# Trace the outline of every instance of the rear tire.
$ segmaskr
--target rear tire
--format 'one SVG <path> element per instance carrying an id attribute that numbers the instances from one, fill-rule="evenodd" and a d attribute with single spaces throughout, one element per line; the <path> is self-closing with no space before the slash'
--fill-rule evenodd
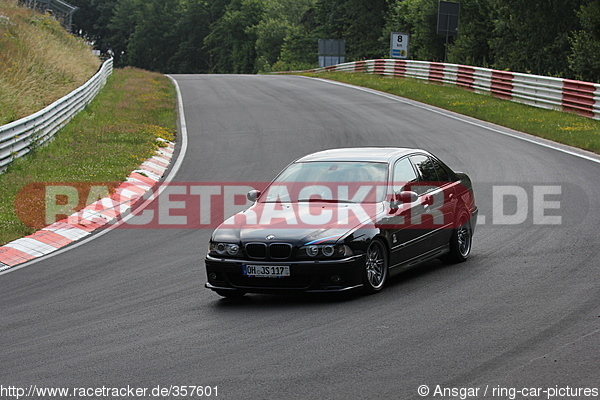
<path id="1" fill-rule="evenodd" d="M 388 276 L 388 257 L 385 245 L 380 240 L 376 239 L 370 243 L 366 253 L 365 266 L 363 273 L 363 289 L 365 293 L 374 293 L 378 292 L 383 288 Z"/>
<path id="2" fill-rule="evenodd" d="M 470 254 L 472 246 L 472 229 L 470 215 L 466 210 L 461 210 L 457 219 L 457 226 L 454 230 L 450 240 L 450 252 L 444 257 L 443 261 L 450 263 L 457 263 L 466 261 Z"/>

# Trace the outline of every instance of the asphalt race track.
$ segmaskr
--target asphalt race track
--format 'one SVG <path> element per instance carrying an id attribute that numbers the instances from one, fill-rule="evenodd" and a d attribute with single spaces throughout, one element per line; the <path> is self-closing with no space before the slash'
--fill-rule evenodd
<path id="1" fill-rule="evenodd" d="M 21 387 L 150 388 L 191 385 L 218 387 L 218 399 L 366 399 L 451 398 L 435 394 L 436 388 L 478 388 L 478 397 L 500 398 L 502 388 L 599 388 L 600 363 L 600 158 L 577 150 L 584 158 L 533 142 L 535 138 L 402 99 L 309 78 L 286 76 L 241 76 L 179 75 L 189 142 L 176 182 L 225 182 L 268 181 L 294 158 L 322 149 L 349 146 L 392 146 L 424 148 L 473 178 L 483 223 L 476 227 L 472 257 L 465 263 L 451 266 L 433 262 L 390 281 L 382 293 L 360 297 L 247 295 L 242 301 L 226 300 L 206 289 L 203 260 L 211 230 L 186 229 L 115 229 L 81 246 L 0 276 L 0 385 Z M 426 384 L 430 393 L 422 398 L 416 390 Z"/>

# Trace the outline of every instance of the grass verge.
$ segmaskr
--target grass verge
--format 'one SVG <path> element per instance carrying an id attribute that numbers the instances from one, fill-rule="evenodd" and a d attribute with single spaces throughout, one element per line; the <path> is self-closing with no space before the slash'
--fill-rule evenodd
<path id="1" fill-rule="evenodd" d="M 0 245 L 32 233 L 33 229 L 22 223 L 17 216 L 16 209 L 25 205 L 14 203 L 19 191 L 29 183 L 40 182 L 121 182 L 147 158 L 153 156 L 159 144 L 157 137 L 173 141 L 176 136 L 176 92 L 169 79 L 163 75 L 132 68 L 114 70 L 105 87 L 91 104 L 83 110 L 56 135 L 54 140 L 46 146 L 35 150 L 27 156 L 14 162 L 5 173 L 0 175 Z"/>
<path id="2" fill-rule="evenodd" d="M 360 73 L 333 72 L 307 73 L 302 75 L 329 79 L 355 85 L 374 89 L 418 101 L 513 129 L 600 154 L 600 121 L 573 114 L 539 108 L 495 98 L 487 94 L 479 94 L 451 85 L 426 82 L 417 79 L 392 77 Z"/>

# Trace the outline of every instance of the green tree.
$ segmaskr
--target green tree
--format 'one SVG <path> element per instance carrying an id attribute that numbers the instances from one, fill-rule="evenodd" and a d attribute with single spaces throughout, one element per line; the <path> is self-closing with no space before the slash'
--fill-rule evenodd
<path id="1" fill-rule="evenodd" d="M 168 72 L 169 61 L 175 53 L 179 43 L 175 28 L 180 17 L 180 0 L 146 0 L 138 4 L 140 9 L 134 31 L 128 41 L 126 50 L 129 64 L 133 66 L 159 72 Z"/>
<path id="2" fill-rule="evenodd" d="M 318 65 L 318 40 L 315 34 L 296 25 L 288 34 L 284 41 L 278 62 L 274 65 L 273 69 L 281 71 L 286 70 L 302 70 L 314 68 Z"/>
<path id="3" fill-rule="evenodd" d="M 307 12 L 314 5 L 314 0 L 272 0 L 265 3 L 263 18 L 254 27 L 250 28 L 256 36 L 256 44 L 257 66 L 260 71 L 270 71 L 275 63 L 280 59 L 283 47 L 286 42 L 290 42 L 290 38 L 301 34 L 304 30 L 302 24 L 303 18 Z M 305 51 L 309 49 L 302 49 Z"/>
<path id="4" fill-rule="evenodd" d="M 109 48 L 113 54 L 115 66 L 121 67 L 129 64 L 127 49 L 129 41 L 135 31 L 139 18 L 139 14 L 141 11 L 141 0 L 119 0 L 115 7 L 113 15 L 108 25 L 108 38 L 106 38 Z"/>
<path id="5" fill-rule="evenodd" d="M 69 0 L 69 3 L 79 8 L 74 14 L 73 21 L 72 30 L 89 41 L 94 43 L 94 47 L 106 54 L 111 49 L 109 24 L 114 14 L 115 9 L 119 0 Z"/>
<path id="6" fill-rule="evenodd" d="M 494 67 L 500 69 L 509 69 L 515 71 L 544 75 L 559 76 L 569 76 L 568 56 L 571 46 L 569 40 L 569 33 L 580 28 L 576 12 L 584 0 L 490 0 L 493 6 L 494 14 L 494 27 L 493 38 L 489 43 L 494 56 Z"/>
<path id="7" fill-rule="evenodd" d="M 600 3 L 596 0 L 591 0 L 586 4 L 582 5 L 577 15 L 581 21 L 582 29 L 572 33 L 571 38 L 572 52 L 569 58 L 569 65 L 574 74 L 577 79 L 594 82 L 600 82 Z"/>
<path id="8" fill-rule="evenodd" d="M 387 57 L 391 31 L 410 32 L 410 58 L 429 61 L 443 61 L 446 53 L 445 38 L 437 33 L 438 0 L 71 0 L 80 9 L 75 15 L 74 28 L 103 51 L 113 50 L 116 66 L 129 65 L 165 72 L 198 73 L 208 72 L 227 73 L 248 73 L 285 69 L 302 69 L 314 67 L 317 60 L 317 39 L 346 39 L 346 60 Z M 600 81 L 600 1 L 593 0 L 460 0 L 461 8 L 458 36 L 451 39 L 448 51 L 449 62 L 548 75 Z"/>
<path id="9" fill-rule="evenodd" d="M 166 69 L 172 73 L 204 73 L 209 71 L 211 65 L 209 55 L 204 45 L 204 38 L 210 33 L 211 17 L 211 9 L 207 3 L 203 0 L 181 0 L 180 16 L 174 27 L 174 35 L 178 43 L 176 50 L 167 63 Z"/>
<path id="10" fill-rule="evenodd" d="M 458 35 L 453 43 L 449 47 L 448 61 L 454 63 L 485 67 L 489 67 L 494 61 L 489 42 L 492 38 L 494 24 L 491 17 L 492 13 L 491 5 L 489 0 L 462 0 L 460 3 L 459 27 Z"/>
<path id="11" fill-rule="evenodd" d="M 380 40 L 381 32 L 385 24 L 385 17 L 388 7 L 387 0 L 319 0 L 315 6 L 315 19 L 318 26 L 316 32 L 320 39 L 344 39 L 346 43 L 346 60 L 358 60 L 364 58 L 379 58 L 386 53 L 387 46 L 383 46 Z"/>
<path id="12" fill-rule="evenodd" d="M 211 72 L 220 73 L 257 73 L 256 56 L 256 33 L 254 28 L 260 21 L 264 12 L 263 2 L 259 0 L 234 0 L 228 4 L 222 17 L 212 24 L 210 32 L 205 38 L 204 42 L 211 60 Z"/>
<path id="13" fill-rule="evenodd" d="M 293 27 L 288 21 L 270 17 L 261 20 L 257 25 L 248 29 L 256 36 L 256 41 L 255 46 L 257 59 L 256 63 L 259 71 L 267 71 L 271 69 L 271 66 L 277 62 L 280 56 L 282 47 L 285 41 L 285 39 L 293 28 Z"/>

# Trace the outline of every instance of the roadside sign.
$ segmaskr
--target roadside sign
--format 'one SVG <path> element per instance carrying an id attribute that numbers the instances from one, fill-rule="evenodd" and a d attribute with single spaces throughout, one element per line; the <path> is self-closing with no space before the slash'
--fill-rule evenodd
<path id="1" fill-rule="evenodd" d="M 437 33 L 442 35 L 451 36 L 458 36 L 458 31 L 460 8 L 460 3 L 456 2 L 444 1 L 439 1 L 438 12 Z"/>
<path id="2" fill-rule="evenodd" d="M 345 61 L 345 40 L 341 39 L 318 39 L 318 57 L 319 67 L 322 68 L 346 62 Z"/>
<path id="3" fill-rule="evenodd" d="M 390 42 L 390 58 L 401 59 L 408 59 L 409 34 L 404 33 L 392 32 Z"/>

